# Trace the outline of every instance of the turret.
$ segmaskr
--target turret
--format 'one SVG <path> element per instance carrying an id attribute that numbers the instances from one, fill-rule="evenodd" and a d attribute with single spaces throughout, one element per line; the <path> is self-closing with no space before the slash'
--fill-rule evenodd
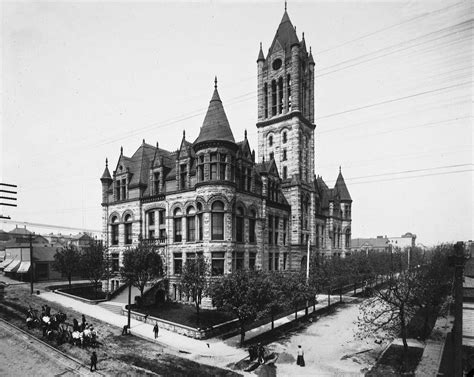
<path id="1" fill-rule="evenodd" d="M 102 202 L 107 204 L 108 200 L 108 192 L 113 180 L 110 174 L 108 167 L 108 160 L 106 157 L 106 166 L 103 174 L 101 178 L 100 178 L 102 185 Z"/>

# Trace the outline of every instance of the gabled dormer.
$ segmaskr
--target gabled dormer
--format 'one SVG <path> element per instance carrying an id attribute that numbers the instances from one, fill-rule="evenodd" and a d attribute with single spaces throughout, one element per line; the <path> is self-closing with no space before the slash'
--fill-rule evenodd
<path id="1" fill-rule="evenodd" d="M 120 156 L 116 168 L 113 173 L 114 195 L 114 201 L 119 201 L 128 199 L 128 187 L 131 179 L 131 175 L 130 171 L 129 166 L 131 159 L 123 155 L 123 147 L 121 148 Z"/>
<path id="2" fill-rule="evenodd" d="M 183 131 L 183 135 L 179 150 L 177 154 L 175 172 L 176 170 L 176 174 L 177 190 L 184 190 L 190 188 L 191 184 L 191 172 L 193 161 L 193 156 L 192 143 L 188 142 L 185 137 L 185 131 Z"/>

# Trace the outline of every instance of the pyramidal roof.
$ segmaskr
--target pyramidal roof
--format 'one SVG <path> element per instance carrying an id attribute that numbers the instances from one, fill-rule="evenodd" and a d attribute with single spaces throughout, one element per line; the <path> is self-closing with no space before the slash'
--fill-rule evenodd
<path id="1" fill-rule="evenodd" d="M 334 189 L 338 192 L 340 200 L 343 201 L 352 201 L 351 197 L 348 190 L 341 172 L 341 170 L 340 169 L 339 173 Z"/>
<path id="2" fill-rule="evenodd" d="M 194 144 L 206 141 L 217 141 L 221 140 L 226 141 L 235 142 L 235 140 L 222 104 L 217 88 L 217 80 L 216 78 L 214 92 L 212 97 L 198 137 L 195 141 Z"/>
<path id="3" fill-rule="evenodd" d="M 285 10 L 284 14 L 278 28 L 271 46 L 270 51 L 272 51 L 275 45 L 278 41 L 281 46 L 284 50 L 288 52 L 291 50 L 291 46 L 295 44 L 300 44 L 295 30 L 292 24 L 288 15 L 287 11 Z"/>

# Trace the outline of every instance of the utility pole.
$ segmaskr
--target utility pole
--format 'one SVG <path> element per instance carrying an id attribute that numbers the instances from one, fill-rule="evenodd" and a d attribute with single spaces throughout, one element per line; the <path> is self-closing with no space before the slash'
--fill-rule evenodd
<path id="1" fill-rule="evenodd" d="M 29 239 L 30 259 L 30 269 L 31 267 L 30 276 L 30 293 L 32 296 L 34 289 L 33 283 L 34 281 L 34 272 L 33 253 L 33 247 L 32 243 L 33 239 L 33 235 L 31 232 L 29 235 Z"/>
<path id="2" fill-rule="evenodd" d="M 454 324 L 453 328 L 454 344 L 454 377 L 463 377 L 462 360 L 462 343 L 463 327 L 462 322 L 463 318 L 463 279 L 464 257 L 464 242 L 457 242 L 454 247 L 454 254 L 452 257 L 450 264 L 454 265 L 455 270 L 454 273 L 454 291 L 455 295 L 454 310 Z"/>
<path id="3" fill-rule="evenodd" d="M 18 199 L 10 196 L 3 196 L 3 194 L 17 194 L 17 192 L 15 191 L 5 189 L 8 188 L 17 188 L 17 185 L 10 184 L 6 183 L 0 183 L 0 206 L 4 206 L 17 207 L 17 204 L 12 204 L 12 202 L 4 202 L 7 201 L 16 201 Z M 0 212 L 0 219 L 11 219 L 10 216 L 3 216 Z"/>
<path id="4" fill-rule="evenodd" d="M 130 280 L 129 282 L 128 300 L 128 315 L 127 328 L 129 333 L 130 333 L 131 325 L 131 293 L 132 285 Z"/>

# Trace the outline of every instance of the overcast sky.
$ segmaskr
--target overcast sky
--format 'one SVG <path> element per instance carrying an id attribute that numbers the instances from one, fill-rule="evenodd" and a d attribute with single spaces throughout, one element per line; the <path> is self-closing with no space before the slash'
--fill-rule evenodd
<path id="1" fill-rule="evenodd" d="M 284 11 L 284 2 L 83 2 L 1 2 L 2 19 L 1 134 L 0 181 L 18 184 L 18 208 L 0 207 L 0 214 L 11 216 L 14 220 L 101 230 L 101 185 L 99 180 L 108 156 L 112 173 L 123 145 L 125 156 L 131 156 L 145 138 L 147 143 L 171 150 L 179 148 L 183 129 L 189 142 L 197 137 L 213 90 L 214 76 L 218 77 L 219 92 L 236 140 L 242 140 L 246 128 L 252 148 L 257 148 L 256 59 L 261 41 L 266 55 Z M 443 241 L 473 239 L 472 22 L 472 1 L 443 1 L 288 2 L 288 14 L 300 37 L 304 31 L 307 45 L 311 46 L 316 63 L 316 171 L 332 188 L 340 165 L 353 200 L 353 237 L 398 236 L 408 231 L 417 234 L 417 242 L 428 245 Z M 2 224 L 0 228 L 11 229 L 13 224 Z"/>

